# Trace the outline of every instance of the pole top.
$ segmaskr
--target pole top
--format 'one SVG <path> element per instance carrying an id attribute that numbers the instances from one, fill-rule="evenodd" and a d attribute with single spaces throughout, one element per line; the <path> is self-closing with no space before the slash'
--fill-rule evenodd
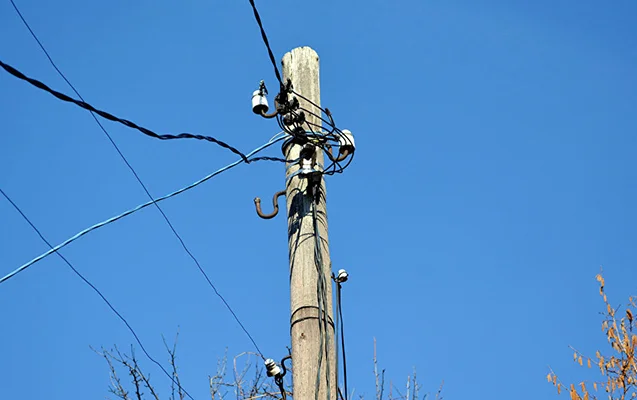
<path id="1" fill-rule="evenodd" d="M 308 59 L 315 58 L 317 62 L 319 59 L 318 53 L 315 50 L 308 46 L 302 46 L 293 49 L 284 55 L 282 61 L 283 63 L 290 62 L 294 59 L 304 59 L 302 58 Z"/>

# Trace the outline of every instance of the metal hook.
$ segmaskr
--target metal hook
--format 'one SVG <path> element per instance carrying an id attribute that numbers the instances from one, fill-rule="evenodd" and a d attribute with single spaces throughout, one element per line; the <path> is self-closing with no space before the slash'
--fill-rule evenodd
<path id="1" fill-rule="evenodd" d="M 346 159 L 350 154 L 349 149 L 342 149 L 339 154 L 338 157 L 334 158 L 332 148 L 333 147 L 328 145 L 327 150 L 328 148 L 329 157 L 331 161 L 336 162 L 340 162 Z"/>
<path id="2" fill-rule="evenodd" d="M 265 109 L 260 111 L 260 115 L 264 118 L 269 119 L 273 118 L 280 114 L 283 114 L 284 112 L 286 101 L 281 101 L 281 93 L 280 93 L 275 97 L 274 102 L 274 110 L 273 112 L 268 114 Z"/>
<path id="3" fill-rule="evenodd" d="M 282 88 L 278 95 L 275 97 L 274 102 L 275 108 L 273 112 L 268 114 L 265 109 L 260 110 L 259 114 L 266 119 L 270 119 L 275 117 L 278 115 L 282 115 L 287 114 L 291 110 L 295 110 L 299 107 L 299 103 L 298 99 L 294 96 L 290 101 L 286 95 L 291 91 L 291 80 L 289 80 L 287 86 Z"/>
<path id="4" fill-rule="evenodd" d="M 267 119 L 273 118 L 277 116 L 278 114 L 279 113 L 277 108 L 275 106 L 275 110 L 272 113 L 268 114 L 265 110 L 261 110 L 259 115 Z"/>
<path id="5" fill-rule="evenodd" d="M 279 209 L 278 202 L 278 197 L 286 195 L 286 190 L 278 192 L 274 194 L 272 201 L 274 209 L 272 213 L 268 214 L 263 214 L 261 207 L 261 200 L 258 196 L 254 200 L 256 211 L 259 216 L 264 219 L 270 219 L 274 217 L 278 214 Z"/>

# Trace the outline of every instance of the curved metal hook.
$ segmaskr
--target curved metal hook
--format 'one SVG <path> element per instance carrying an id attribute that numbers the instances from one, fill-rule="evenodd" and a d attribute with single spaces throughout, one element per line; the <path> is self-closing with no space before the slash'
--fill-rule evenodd
<path id="1" fill-rule="evenodd" d="M 261 207 L 261 200 L 258 196 L 254 200 L 256 211 L 259 216 L 264 219 L 270 219 L 274 217 L 278 214 L 279 209 L 278 202 L 278 197 L 286 195 L 286 190 L 278 192 L 274 194 L 272 201 L 274 209 L 272 213 L 268 214 L 263 214 Z"/>
<path id="2" fill-rule="evenodd" d="M 339 154 L 338 157 L 334 158 L 332 149 L 331 145 L 327 147 L 329 155 L 328 157 L 331 161 L 336 162 L 340 162 L 346 159 L 350 154 L 349 149 L 342 149 Z"/>
<path id="3" fill-rule="evenodd" d="M 269 114 L 266 111 L 268 110 L 263 110 L 258 114 L 267 119 L 270 119 L 275 117 L 280 114 L 281 110 L 281 105 L 278 100 L 279 96 L 277 94 L 277 96 L 274 100 L 274 110 L 273 112 Z"/>
<path id="4" fill-rule="evenodd" d="M 272 113 L 268 114 L 267 114 L 265 110 L 261 110 L 260 114 L 259 115 L 267 119 L 274 118 L 277 114 L 278 116 L 278 110 L 276 107 L 275 109 Z"/>

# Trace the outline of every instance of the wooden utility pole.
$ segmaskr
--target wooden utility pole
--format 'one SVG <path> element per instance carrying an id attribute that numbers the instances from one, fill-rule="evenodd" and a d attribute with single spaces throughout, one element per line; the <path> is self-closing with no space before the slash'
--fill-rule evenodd
<path id="1" fill-rule="evenodd" d="M 336 376 L 332 295 L 331 267 L 328 244 L 325 181 L 321 176 L 318 202 L 312 195 L 307 178 L 295 176 L 288 181 L 288 177 L 299 169 L 299 164 L 287 164 L 286 179 L 286 196 L 287 202 L 290 269 L 291 304 L 291 330 L 293 373 L 293 391 L 295 400 L 336 400 Z M 284 82 L 291 80 L 294 91 L 320 106 L 319 66 L 319 58 L 316 52 L 308 47 L 299 47 L 285 54 L 282 61 Z M 318 271 L 315 255 L 315 231 L 313 215 L 313 206 L 316 211 L 322 259 L 322 271 Z M 292 144 L 283 149 L 286 159 L 291 160 L 299 158 L 303 145 Z M 298 98 L 301 107 L 311 111 L 317 115 L 321 115 L 321 110 L 302 98 Z M 324 313 L 319 315 L 319 297 L 316 290 L 322 279 L 326 303 L 321 302 L 320 306 Z M 324 165 L 324 156 L 321 149 L 316 148 L 316 161 L 319 169 Z M 308 122 L 321 126 L 321 119 L 306 112 L 305 116 Z M 318 397 L 316 393 L 317 375 L 319 371 L 319 360 L 321 358 Z M 327 318 L 327 329 L 324 329 L 324 318 Z"/>

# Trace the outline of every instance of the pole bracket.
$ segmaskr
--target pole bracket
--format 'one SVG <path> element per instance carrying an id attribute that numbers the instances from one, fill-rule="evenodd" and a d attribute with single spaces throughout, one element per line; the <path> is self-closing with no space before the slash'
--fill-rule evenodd
<path id="1" fill-rule="evenodd" d="M 272 201 L 273 205 L 273 212 L 269 214 L 263 213 L 261 207 L 261 200 L 258 196 L 254 200 L 256 211 L 259 217 L 263 219 L 270 219 L 275 217 L 278 213 L 279 209 L 278 202 L 278 197 L 286 195 L 286 190 L 282 190 L 274 194 Z"/>

